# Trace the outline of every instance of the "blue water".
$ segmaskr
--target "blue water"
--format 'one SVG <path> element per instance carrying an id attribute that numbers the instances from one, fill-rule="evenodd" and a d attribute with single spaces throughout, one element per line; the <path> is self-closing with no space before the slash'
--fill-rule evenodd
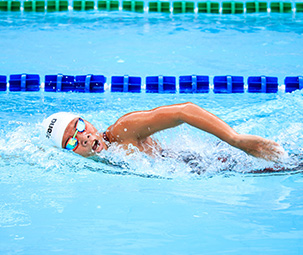
<path id="1" fill-rule="evenodd" d="M 123 12 L 79 12 L 36 14 L 30 13 L 10 14 L 0 12 L 0 23 L 1 33 L 0 48 L 6 51 L 0 58 L 1 73 L 8 75 L 14 73 L 62 74 L 102 74 L 108 77 L 115 75 L 137 75 L 143 77 L 149 75 L 173 75 L 196 74 L 213 76 L 218 75 L 240 75 L 246 77 L 260 75 L 277 76 L 281 85 L 285 76 L 302 75 L 303 37 L 303 15 L 258 14 L 244 15 L 167 15 L 146 13 L 142 14 Z"/>
<path id="2" fill-rule="evenodd" d="M 239 132 L 259 135 L 279 142 L 290 155 L 281 165 L 291 169 L 300 164 L 302 159 L 292 154 L 302 154 L 303 141 L 302 92 L 269 94 L 216 95 L 212 93 L 200 95 L 164 95 L 111 93 L 107 91 L 103 94 L 51 93 L 0 93 L 0 254 L 303 254 L 303 181 L 301 168 L 274 174 L 251 174 L 251 170 L 272 167 L 272 163 L 253 158 L 219 141 L 212 136 L 185 125 L 155 135 L 164 147 L 174 150 L 188 150 L 201 154 L 205 160 L 199 163 L 206 169 L 206 174 L 196 175 L 187 164 L 174 160 L 151 159 L 139 153 L 126 157 L 123 152 L 112 149 L 101 156 L 120 163 L 119 167 L 97 162 L 45 145 L 40 124 L 45 117 L 56 111 L 69 111 L 80 114 L 102 131 L 122 115 L 130 111 L 148 109 L 162 105 L 191 101 L 219 116 Z M 248 76 L 261 74 L 277 76 L 282 83 L 285 76 L 302 74 L 302 15 L 200 16 L 175 16 L 143 14 L 93 12 L 60 14 L 0 14 L 0 46 L 2 53 L 0 60 L 0 71 L 5 75 L 24 72 L 42 74 L 103 74 L 108 77 L 115 74 L 144 75 L 159 75 L 204 74 L 213 75 L 228 74 Z M 232 166 L 214 160 L 221 155 L 231 158 L 235 162 Z"/>

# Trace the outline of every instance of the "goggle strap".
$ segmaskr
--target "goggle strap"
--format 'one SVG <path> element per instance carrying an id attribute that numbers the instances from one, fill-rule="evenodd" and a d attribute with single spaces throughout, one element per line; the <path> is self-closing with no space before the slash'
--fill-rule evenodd
<path id="1" fill-rule="evenodd" d="M 76 129 L 76 131 L 73 137 L 71 138 L 75 138 L 78 132 L 78 129 Z"/>

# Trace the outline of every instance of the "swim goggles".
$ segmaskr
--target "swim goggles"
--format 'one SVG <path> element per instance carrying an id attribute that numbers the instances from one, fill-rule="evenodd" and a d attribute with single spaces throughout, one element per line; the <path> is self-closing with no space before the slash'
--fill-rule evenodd
<path id="1" fill-rule="evenodd" d="M 75 134 L 74 133 L 73 137 L 69 138 L 66 144 L 66 147 L 64 147 L 68 150 L 72 150 L 75 151 L 79 144 L 78 138 L 77 140 L 76 136 L 79 131 L 80 133 L 84 131 L 85 131 L 86 125 L 85 127 L 85 123 L 83 119 L 79 118 L 78 122 L 77 122 Z"/>

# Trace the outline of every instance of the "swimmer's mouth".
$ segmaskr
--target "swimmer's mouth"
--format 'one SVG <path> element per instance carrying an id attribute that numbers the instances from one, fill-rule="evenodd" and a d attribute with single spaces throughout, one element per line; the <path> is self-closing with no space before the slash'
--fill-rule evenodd
<path id="1" fill-rule="evenodd" d="M 92 150 L 96 152 L 100 152 L 102 149 L 102 145 L 98 140 L 94 140 L 92 147 Z"/>

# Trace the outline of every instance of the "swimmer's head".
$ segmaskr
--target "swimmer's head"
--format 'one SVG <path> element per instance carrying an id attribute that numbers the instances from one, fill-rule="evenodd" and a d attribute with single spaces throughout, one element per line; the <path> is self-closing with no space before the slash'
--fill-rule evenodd
<path id="1" fill-rule="evenodd" d="M 52 115 L 45 119 L 42 124 L 45 130 L 46 138 L 50 140 L 52 144 L 56 146 L 56 147 L 73 150 L 76 153 L 81 155 L 85 157 L 91 156 L 102 151 L 102 149 L 107 147 L 101 136 L 98 132 L 96 128 L 90 123 L 76 115 L 70 113 L 64 112 L 60 112 Z M 68 144 L 74 144 L 70 141 L 76 142 L 76 146 L 72 147 L 68 146 Z M 78 122 L 81 122 L 82 126 L 81 131 L 76 128 L 79 127 Z"/>
<path id="2" fill-rule="evenodd" d="M 46 138 L 50 139 L 51 142 L 57 147 L 61 148 L 62 146 L 62 141 L 65 130 L 70 122 L 74 119 L 79 118 L 79 116 L 70 113 L 64 112 L 59 112 L 54 114 L 53 114 L 46 119 L 44 120 L 42 124 L 45 130 L 45 132 Z"/>

